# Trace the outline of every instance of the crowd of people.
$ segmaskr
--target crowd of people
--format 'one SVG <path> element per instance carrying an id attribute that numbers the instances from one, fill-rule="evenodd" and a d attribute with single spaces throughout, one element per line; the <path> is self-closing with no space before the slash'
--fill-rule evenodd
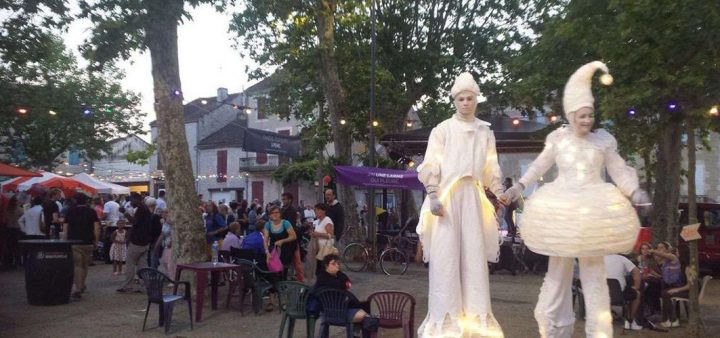
<path id="1" fill-rule="evenodd" d="M 318 249 L 328 244 L 328 240 L 338 240 L 342 235 L 344 227 L 344 210 L 332 189 L 327 189 L 324 195 L 325 201 L 312 205 L 295 202 L 295 196 L 287 192 L 283 193 L 278 200 L 263 205 L 256 199 L 249 203 L 247 201 L 223 203 L 217 203 L 213 201 L 202 201 L 202 195 L 199 196 L 201 203 L 199 210 L 203 215 L 205 225 L 208 260 L 212 254 L 213 244 L 217 243 L 220 250 L 229 252 L 233 249 L 252 249 L 255 253 L 255 258 L 263 269 L 267 269 L 267 263 L 273 258 L 273 251 L 284 267 L 280 279 L 292 279 L 303 282 L 307 279 L 313 279 L 321 264 L 317 255 Z"/>

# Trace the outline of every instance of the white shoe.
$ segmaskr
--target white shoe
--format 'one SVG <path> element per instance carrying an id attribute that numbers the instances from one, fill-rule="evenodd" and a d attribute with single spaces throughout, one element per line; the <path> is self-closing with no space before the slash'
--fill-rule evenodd
<path id="1" fill-rule="evenodd" d="M 661 326 L 665 328 L 670 328 L 671 326 L 671 322 L 668 320 L 665 321 L 660 323 L 660 327 Z"/>
<path id="2" fill-rule="evenodd" d="M 639 331 L 643 329 L 644 328 L 640 325 L 638 325 L 633 319 L 633 321 L 629 326 L 630 329 L 635 331 Z M 627 325 L 627 320 L 626 323 Z"/>
<path id="3" fill-rule="evenodd" d="M 631 327 L 631 325 L 629 321 L 625 320 L 624 323 L 624 328 L 625 330 L 629 330 Z"/>
<path id="4" fill-rule="evenodd" d="M 672 322 L 670 327 L 675 328 L 680 327 L 680 324 L 678 319 L 675 320 L 677 321 Z"/>

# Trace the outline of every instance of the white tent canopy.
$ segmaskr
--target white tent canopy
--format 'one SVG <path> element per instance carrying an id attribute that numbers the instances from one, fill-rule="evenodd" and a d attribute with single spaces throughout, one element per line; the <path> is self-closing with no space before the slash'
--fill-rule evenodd
<path id="1" fill-rule="evenodd" d="M 85 173 L 81 173 L 71 177 L 72 179 L 88 185 L 96 189 L 98 194 L 130 194 L 130 189 L 124 186 L 112 183 L 99 180 Z"/>
<path id="2" fill-rule="evenodd" d="M 27 190 L 31 188 L 33 184 L 42 182 L 58 177 L 62 177 L 64 176 L 57 175 L 51 172 L 49 172 L 43 171 L 42 173 L 41 171 L 42 177 L 33 177 L 30 179 L 19 184 L 17 190 L 19 191 L 23 191 Z"/>

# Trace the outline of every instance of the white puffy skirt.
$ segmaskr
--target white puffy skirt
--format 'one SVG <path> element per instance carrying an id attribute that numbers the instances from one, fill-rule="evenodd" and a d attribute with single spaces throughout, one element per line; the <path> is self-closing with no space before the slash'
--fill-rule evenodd
<path id="1" fill-rule="evenodd" d="M 639 221 L 635 210 L 628 199 L 612 184 L 603 182 L 588 184 L 579 187 L 553 182 L 538 189 L 525 204 L 521 233 L 524 242 L 532 251 L 549 256 L 570 257 L 588 257 L 629 252 L 634 246 L 639 230 Z"/>

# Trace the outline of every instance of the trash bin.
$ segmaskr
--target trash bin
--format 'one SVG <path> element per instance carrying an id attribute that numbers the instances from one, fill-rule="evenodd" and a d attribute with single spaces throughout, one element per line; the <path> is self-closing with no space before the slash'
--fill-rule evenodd
<path id="1" fill-rule="evenodd" d="M 51 305 L 68 304 L 73 283 L 74 267 L 72 249 L 72 244 L 79 244 L 83 242 L 76 240 L 22 240 L 18 242 L 24 247 L 25 257 L 25 269 L 26 291 L 29 305 Z"/>

